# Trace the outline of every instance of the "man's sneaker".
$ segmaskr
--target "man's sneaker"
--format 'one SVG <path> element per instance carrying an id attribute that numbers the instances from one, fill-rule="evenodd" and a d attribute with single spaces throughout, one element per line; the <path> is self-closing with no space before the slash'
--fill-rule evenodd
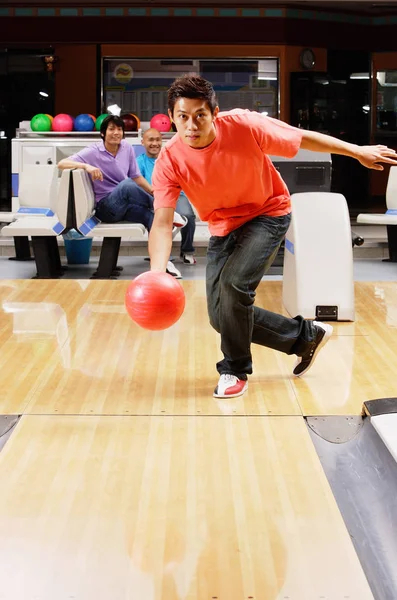
<path id="1" fill-rule="evenodd" d="M 180 213 L 174 212 L 173 225 L 175 227 L 180 228 L 184 227 L 187 223 L 188 221 L 186 217 L 179 214 Z"/>
<path id="2" fill-rule="evenodd" d="M 248 382 L 245 380 L 239 380 L 236 376 L 229 374 L 222 374 L 219 379 L 218 384 L 214 391 L 213 396 L 216 398 L 230 398 L 240 396 L 247 390 L 248 386 Z"/>
<path id="3" fill-rule="evenodd" d="M 307 372 L 312 365 L 316 356 L 319 351 L 327 342 L 331 336 L 333 331 L 333 327 L 325 323 L 314 321 L 313 322 L 315 329 L 316 335 L 308 352 L 304 355 L 298 358 L 292 373 L 297 376 L 300 376 Z"/>
<path id="4" fill-rule="evenodd" d="M 196 260 L 193 254 L 183 254 L 183 252 L 180 256 L 181 259 L 184 264 L 190 265 L 194 265 L 196 264 Z"/>
<path id="5" fill-rule="evenodd" d="M 176 279 L 182 279 L 182 276 L 178 269 L 175 266 L 172 261 L 168 261 L 167 264 L 166 268 L 166 272 L 171 275 Z"/>

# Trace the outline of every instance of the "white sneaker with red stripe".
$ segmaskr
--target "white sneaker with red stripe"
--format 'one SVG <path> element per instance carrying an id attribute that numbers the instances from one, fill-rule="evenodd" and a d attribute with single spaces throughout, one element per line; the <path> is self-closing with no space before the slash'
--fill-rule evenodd
<path id="1" fill-rule="evenodd" d="M 229 398 L 241 396 L 247 390 L 248 386 L 248 381 L 238 379 L 235 375 L 229 374 L 222 374 L 219 379 L 218 384 L 214 391 L 213 396 L 216 398 Z"/>
<path id="2" fill-rule="evenodd" d="M 173 226 L 179 228 L 180 228 L 184 227 L 187 223 L 188 221 L 186 217 L 176 212 L 174 212 L 173 222 Z"/>

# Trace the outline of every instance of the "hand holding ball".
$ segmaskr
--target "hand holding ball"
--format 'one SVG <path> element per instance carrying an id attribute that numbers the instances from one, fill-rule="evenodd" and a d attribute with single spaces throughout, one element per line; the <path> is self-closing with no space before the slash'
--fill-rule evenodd
<path id="1" fill-rule="evenodd" d="M 180 283 L 167 273 L 150 271 L 143 273 L 134 279 L 128 286 L 125 299 L 125 303 L 127 311 L 132 320 L 143 328 L 150 330 L 163 330 L 173 325 L 182 315 L 185 305 L 185 298 L 184 291 Z"/>

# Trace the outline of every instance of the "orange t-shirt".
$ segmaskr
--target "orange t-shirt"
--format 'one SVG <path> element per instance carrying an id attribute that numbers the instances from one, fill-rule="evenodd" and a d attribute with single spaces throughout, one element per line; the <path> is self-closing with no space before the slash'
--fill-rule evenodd
<path id="1" fill-rule="evenodd" d="M 190 148 L 177 134 L 165 145 L 156 161 L 152 179 L 154 192 L 154 208 L 175 208 L 182 189 L 196 209 L 201 219 L 208 222 L 210 233 L 216 236 L 224 236 L 258 215 L 279 216 L 287 214 L 291 211 L 289 191 L 268 155 L 274 155 L 292 158 L 298 151 L 302 137 L 302 131 L 281 121 L 242 109 L 238 109 L 220 113 L 215 120 L 216 138 L 210 145 L 202 149 Z"/>

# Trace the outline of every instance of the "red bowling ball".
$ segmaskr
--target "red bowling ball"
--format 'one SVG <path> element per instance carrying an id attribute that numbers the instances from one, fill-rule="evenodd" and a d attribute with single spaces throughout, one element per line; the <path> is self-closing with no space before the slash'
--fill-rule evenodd
<path id="1" fill-rule="evenodd" d="M 61 113 L 55 116 L 52 122 L 52 130 L 58 132 L 66 132 L 73 131 L 74 121 L 70 115 Z"/>
<path id="2" fill-rule="evenodd" d="M 128 113 L 124 114 L 121 114 L 120 116 L 124 123 L 125 131 L 131 132 L 134 131 L 138 131 L 140 125 L 140 121 L 139 120 L 135 115 Z"/>
<path id="3" fill-rule="evenodd" d="M 173 325 L 181 316 L 184 310 L 185 304 L 185 296 L 184 291 L 180 283 L 169 274 L 162 272 L 145 272 L 134 279 L 128 286 L 125 298 L 125 305 L 128 313 L 132 320 L 144 329 L 153 330 L 163 330 Z"/>
<path id="4" fill-rule="evenodd" d="M 151 119 L 150 123 L 150 127 L 156 129 L 160 132 L 169 132 L 171 129 L 171 121 L 167 115 L 163 114 L 157 114 Z"/>

